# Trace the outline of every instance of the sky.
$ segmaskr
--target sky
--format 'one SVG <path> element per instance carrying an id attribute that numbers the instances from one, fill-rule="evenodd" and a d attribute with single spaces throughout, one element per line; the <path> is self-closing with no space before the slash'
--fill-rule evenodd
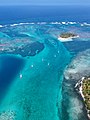
<path id="1" fill-rule="evenodd" d="M 0 0 L 0 5 L 56 5 L 69 4 L 67 5 L 72 4 L 70 5 L 74 4 L 85 5 L 90 4 L 90 0 Z"/>

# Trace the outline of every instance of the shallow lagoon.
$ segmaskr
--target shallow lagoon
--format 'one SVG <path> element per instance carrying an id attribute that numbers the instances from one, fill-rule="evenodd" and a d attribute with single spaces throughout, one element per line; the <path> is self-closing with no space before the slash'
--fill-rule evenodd
<path id="1" fill-rule="evenodd" d="M 68 108 L 65 107 L 62 103 L 62 102 L 67 100 L 67 96 L 63 96 L 62 92 L 62 88 L 63 74 L 64 70 L 70 61 L 72 55 L 76 55 L 78 51 L 82 51 L 83 44 L 82 46 L 79 50 L 73 49 L 68 46 L 68 44 L 64 43 L 64 45 L 57 39 L 59 34 L 63 31 L 63 32 L 70 31 L 74 32 L 80 35 L 80 39 L 75 39 L 77 42 L 80 41 L 82 42 L 87 40 L 88 41 L 89 34 L 87 34 L 87 39 L 85 31 L 89 30 L 89 26 L 85 26 L 82 28 L 81 24 L 72 24 L 74 25 L 68 24 L 69 25 L 62 24 L 58 23 L 60 24 L 43 24 L 45 25 L 39 24 L 25 24 L 21 25 L 19 24 L 7 27 L 2 27 L 1 30 L 1 47 L 0 52 L 2 57 L 3 53 L 6 56 L 14 56 L 16 58 L 13 60 L 9 61 L 11 62 L 13 67 L 13 61 L 17 59 L 23 61 L 25 63 L 23 64 L 19 63 L 18 67 L 18 71 L 15 75 L 8 87 L 5 87 L 6 91 L 1 101 L 0 110 L 1 112 L 0 119 L 5 118 L 4 120 L 8 120 L 6 119 L 11 116 L 12 120 L 18 120 L 18 118 L 21 120 L 53 120 L 66 120 L 64 119 L 73 120 L 80 120 L 83 113 L 83 107 L 80 106 L 78 110 L 81 110 L 79 114 L 79 111 L 76 117 L 77 118 L 73 118 L 72 106 L 73 106 L 71 101 L 72 101 L 73 96 L 70 97 L 68 96 L 69 104 Z M 29 54 L 25 56 L 22 55 L 24 54 L 18 54 L 21 52 L 23 53 L 26 49 L 23 45 L 27 45 L 30 44 L 30 50 L 29 52 L 29 47 L 27 53 L 30 52 L 30 53 L 34 52 L 36 54 Z M 38 46 L 37 44 L 31 44 L 34 43 L 39 41 L 39 45 L 43 44 L 43 49 L 39 49 L 39 53 L 37 50 L 38 50 Z M 18 48 L 23 48 L 20 52 L 16 52 L 14 51 Z M 62 110 L 64 109 L 68 110 L 71 114 L 67 114 L 69 113 Z M 85 33 L 85 38 L 82 39 L 82 31 L 84 36 Z M 80 99 L 77 99 L 77 107 L 79 101 L 80 103 Z M 68 88 L 64 86 L 64 91 L 68 89 Z M 72 91 L 72 95 L 74 95 L 74 91 Z M 32 49 L 32 52 L 31 49 L 35 47 L 36 49 Z M 19 66 L 20 64 L 22 64 L 20 68 Z M 82 115 L 79 118 L 78 115 Z M 69 94 L 70 91 L 68 90 L 68 94 Z M 9 49 L 6 50 L 7 49 L 9 45 Z M 4 32 L 4 36 L 2 35 Z M 36 47 L 35 46 L 31 45 L 36 45 Z M 9 78 L 6 79 L 9 80 Z M 6 51 L 5 53 L 4 50 Z M 6 72 L 5 70 L 4 73 Z M 19 76 L 21 75 L 22 77 Z"/>

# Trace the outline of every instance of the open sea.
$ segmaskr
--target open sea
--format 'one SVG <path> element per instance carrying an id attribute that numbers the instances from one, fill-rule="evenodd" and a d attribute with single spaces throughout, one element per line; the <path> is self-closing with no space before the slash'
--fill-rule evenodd
<path id="1" fill-rule="evenodd" d="M 0 6 L 0 120 L 88 120 L 86 111 L 85 106 L 81 97 L 75 91 L 74 87 L 76 83 L 75 78 L 73 81 L 65 79 L 64 73 L 67 67 L 75 58 L 77 60 L 72 64 L 78 64 L 78 60 L 80 59 L 84 61 L 83 64 L 90 66 L 90 35 L 90 6 L 84 6 L 77 5 L 79 6 L 64 5 L 66 6 Z M 73 39 L 71 41 L 61 42 L 58 38 L 60 34 L 66 32 L 74 33 L 80 37 Z M 70 66 L 74 69 L 75 67 L 74 65 Z M 76 69 L 80 70 L 80 66 Z M 88 59 L 85 57 L 88 56 Z"/>
<path id="2" fill-rule="evenodd" d="M 84 6 L 77 5 L 79 6 L 71 6 L 73 5 L 64 6 L 60 5 L 62 6 L 0 6 L 0 23 L 3 24 L 13 23 L 20 22 L 44 22 L 42 21 L 47 22 L 54 22 L 58 21 L 61 22 L 65 21 L 69 22 L 67 21 L 82 22 L 86 22 L 90 23 L 90 6 L 86 5 L 87 6 L 82 5 Z"/>

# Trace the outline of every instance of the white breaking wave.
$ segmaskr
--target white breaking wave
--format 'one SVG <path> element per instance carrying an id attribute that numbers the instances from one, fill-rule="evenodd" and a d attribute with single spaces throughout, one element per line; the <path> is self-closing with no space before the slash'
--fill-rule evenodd
<path id="1" fill-rule="evenodd" d="M 10 26 L 14 26 L 25 25 L 34 24 L 36 23 L 19 23 L 17 24 L 10 24 Z"/>
<path id="2" fill-rule="evenodd" d="M 83 22 L 83 25 L 90 26 L 90 24 L 85 22 L 84 24 Z"/>
<path id="3" fill-rule="evenodd" d="M 50 24 L 61 24 L 61 22 L 50 22 Z"/>
<path id="4" fill-rule="evenodd" d="M 68 24 L 78 24 L 78 22 L 68 22 Z"/>
<path id="5" fill-rule="evenodd" d="M 12 24 L 9 26 L 16 26 L 20 24 L 18 24 Z"/>
<path id="6" fill-rule="evenodd" d="M 23 25 L 27 25 L 32 24 L 30 25 L 37 24 L 42 24 L 40 25 L 45 24 L 53 24 L 66 25 L 76 25 L 77 24 L 81 26 L 90 26 L 90 23 L 84 22 L 83 23 L 77 22 L 70 22 L 72 21 L 64 22 L 66 21 L 59 22 L 55 21 L 57 22 L 45 22 L 41 21 L 43 22 L 36 22 L 38 23 L 34 22 L 22 22 L 18 23 L 10 24 L 11 27 L 16 26 Z M 10 25 L 0 25 L 0 27 L 5 27 Z"/>
<path id="7" fill-rule="evenodd" d="M 3 27 L 3 25 L 0 25 L 0 27 Z"/>

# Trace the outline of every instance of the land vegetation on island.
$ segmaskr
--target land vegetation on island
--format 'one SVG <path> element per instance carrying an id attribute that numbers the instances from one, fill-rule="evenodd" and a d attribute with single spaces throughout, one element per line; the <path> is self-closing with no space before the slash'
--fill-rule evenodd
<path id="1" fill-rule="evenodd" d="M 79 90 L 79 92 L 81 95 L 85 104 L 87 112 L 88 117 L 90 120 L 90 77 L 83 77 L 81 81 L 80 81 L 76 84 L 75 88 L 79 88 L 76 90 Z"/>
<path id="2" fill-rule="evenodd" d="M 59 36 L 62 38 L 70 38 L 77 37 L 77 35 L 76 34 L 67 32 L 68 33 L 63 33 Z"/>
<path id="3" fill-rule="evenodd" d="M 86 77 L 86 79 L 85 77 L 82 83 L 82 92 L 84 96 L 86 106 L 89 111 L 90 109 L 90 77 Z M 89 114 L 90 114 L 90 113 L 89 112 Z"/>
<path id="4" fill-rule="evenodd" d="M 87 114 L 87 115 L 90 120 L 90 76 L 86 77 L 86 76 L 81 78 L 83 79 L 79 81 L 78 82 L 75 87 L 77 89 L 75 90 L 79 90 L 78 91 L 82 97 L 85 105 L 86 106 Z"/>

